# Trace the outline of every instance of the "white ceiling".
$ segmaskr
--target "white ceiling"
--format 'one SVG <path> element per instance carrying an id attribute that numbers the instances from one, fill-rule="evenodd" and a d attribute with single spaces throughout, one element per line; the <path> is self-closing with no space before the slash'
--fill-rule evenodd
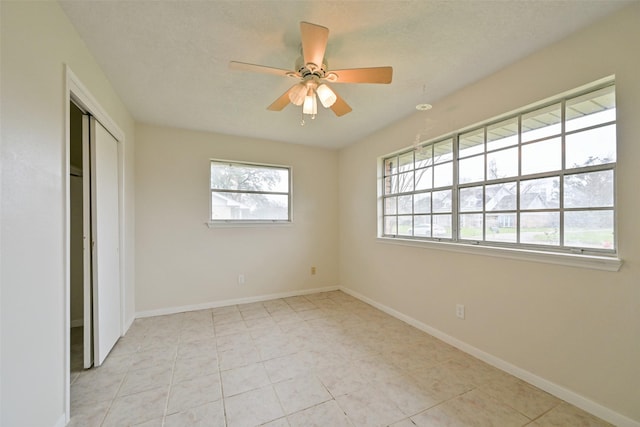
<path id="1" fill-rule="evenodd" d="M 435 104 L 437 100 L 617 10 L 629 2 L 608 0 L 500 1 L 495 0 L 337 1 L 300 0 L 228 1 L 62 1 L 61 5 L 130 111 L 138 122 L 335 148 L 343 147 L 415 112 L 415 104 L 427 102 Z M 301 107 L 289 105 L 281 112 L 268 111 L 266 107 L 293 84 L 292 79 L 230 70 L 227 63 L 232 60 L 291 69 L 300 53 L 299 21 L 307 21 L 330 28 L 326 58 L 330 69 L 392 65 L 395 71 L 391 85 L 357 84 L 333 84 L 334 88 L 354 110 L 340 118 L 320 106 L 317 118 L 300 127 Z"/>

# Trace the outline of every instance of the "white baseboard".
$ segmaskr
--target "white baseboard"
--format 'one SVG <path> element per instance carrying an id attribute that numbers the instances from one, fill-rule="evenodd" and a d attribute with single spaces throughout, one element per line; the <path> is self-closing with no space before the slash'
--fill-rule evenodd
<path id="1" fill-rule="evenodd" d="M 70 321 L 70 326 L 71 328 L 80 327 L 84 325 L 83 319 L 76 319 Z"/>
<path id="2" fill-rule="evenodd" d="M 640 422 L 627 417 L 572 391 L 499 358 L 483 351 L 443 332 L 363 295 L 346 287 L 339 287 L 340 290 L 379 309 L 384 312 L 417 328 L 487 363 L 547 392 L 577 407 L 619 427 L 640 427 Z"/>
<path id="3" fill-rule="evenodd" d="M 304 295 L 315 293 L 339 290 L 338 286 L 327 287 L 301 290 L 296 290 L 278 293 L 234 299 L 221 300 L 200 304 L 166 308 L 137 312 L 134 318 L 140 318 L 180 313 L 234 305 L 265 301 L 275 299 Z"/>

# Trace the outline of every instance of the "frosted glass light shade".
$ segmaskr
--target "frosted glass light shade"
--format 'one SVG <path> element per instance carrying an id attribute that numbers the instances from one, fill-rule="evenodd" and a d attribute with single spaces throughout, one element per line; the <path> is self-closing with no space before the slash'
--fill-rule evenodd
<path id="1" fill-rule="evenodd" d="M 325 84 L 321 84 L 316 90 L 318 97 L 325 108 L 329 108 L 336 102 L 337 98 L 336 94 Z"/>
<path id="2" fill-rule="evenodd" d="M 289 98 L 291 103 L 298 106 L 302 105 L 304 101 L 307 94 L 307 87 L 301 83 L 294 86 L 289 93 Z"/>
<path id="3" fill-rule="evenodd" d="M 304 114 L 315 115 L 317 114 L 317 103 L 316 99 L 315 94 L 311 93 L 311 95 L 308 95 L 304 97 L 303 112 Z"/>

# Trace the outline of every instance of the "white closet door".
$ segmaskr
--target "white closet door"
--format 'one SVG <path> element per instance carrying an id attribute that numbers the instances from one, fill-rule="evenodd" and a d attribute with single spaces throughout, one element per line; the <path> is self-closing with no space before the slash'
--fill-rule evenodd
<path id="1" fill-rule="evenodd" d="M 92 117 L 90 145 L 91 161 L 91 192 L 93 248 L 92 255 L 93 315 L 94 331 L 94 366 L 100 366 L 120 336 L 120 299 L 119 224 L 118 167 L 118 142 L 103 126 Z"/>

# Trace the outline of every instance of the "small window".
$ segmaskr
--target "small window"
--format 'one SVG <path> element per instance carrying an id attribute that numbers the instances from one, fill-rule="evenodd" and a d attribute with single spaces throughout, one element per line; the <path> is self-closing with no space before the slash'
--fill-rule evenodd
<path id="1" fill-rule="evenodd" d="M 287 167 L 255 164 L 218 160 L 212 160 L 210 184 L 211 192 L 211 210 L 210 221 L 215 222 L 291 222 L 291 170 Z"/>

